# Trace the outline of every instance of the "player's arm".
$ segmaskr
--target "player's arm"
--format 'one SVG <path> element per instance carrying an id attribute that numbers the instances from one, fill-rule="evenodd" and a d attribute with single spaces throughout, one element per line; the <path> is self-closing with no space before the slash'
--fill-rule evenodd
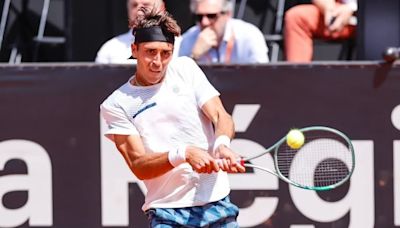
<path id="1" fill-rule="evenodd" d="M 234 123 L 232 118 L 226 111 L 219 97 L 215 96 L 209 100 L 202 106 L 202 110 L 205 115 L 211 120 L 215 128 L 216 141 L 214 147 L 213 151 L 217 157 L 222 158 L 224 163 L 222 169 L 227 171 L 234 172 L 244 172 L 245 168 L 237 163 L 238 155 L 232 151 L 224 140 L 228 139 L 229 140 L 234 137 Z"/>
<path id="2" fill-rule="evenodd" d="M 231 140 L 234 136 L 235 131 L 234 130 L 234 123 L 232 118 L 226 111 L 219 97 L 215 96 L 209 100 L 202 106 L 202 110 L 205 115 L 211 120 L 215 127 L 215 131 L 216 137 L 223 135 L 227 135 Z"/>
<path id="3" fill-rule="evenodd" d="M 140 136 L 136 135 L 114 135 L 114 141 L 117 148 L 124 158 L 129 167 L 136 177 L 142 180 L 155 178 L 165 173 L 174 168 L 168 159 L 168 152 L 160 153 L 146 153 Z"/>
<path id="4" fill-rule="evenodd" d="M 174 158 L 174 154 L 176 150 L 180 150 L 180 148 L 172 149 L 171 151 L 165 152 L 146 153 L 140 136 L 132 135 L 114 135 L 114 139 L 116 146 L 124 158 L 130 169 L 138 178 L 142 180 L 155 178 L 164 174 L 183 162 L 188 162 L 196 172 L 205 173 L 217 172 L 219 168 L 212 157 L 205 151 L 199 148 L 192 146 L 187 146 L 183 147 L 183 157 Z"/>

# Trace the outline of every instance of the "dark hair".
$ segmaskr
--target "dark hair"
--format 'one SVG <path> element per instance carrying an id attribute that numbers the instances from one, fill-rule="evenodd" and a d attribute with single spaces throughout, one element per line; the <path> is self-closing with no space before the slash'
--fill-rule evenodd
<path id="1" fill-rule="evenodd" d="M 174 20 L 171 14 L 170 14 L 166 11 L 156 11 L 158 10 L 153 8 L 151 11 L 148 9 L 143 7 L 138 10 L 138 15 L 135 21 L 131 22 L 130 22 L 129 26 L 133 29 L 133 34 L 135 34 L 136 30 L 144 28 L 148 28 L 152 27 L 157 26 L 161 27 L 163 31 L 173 34 L 175 36 L 180 36 L 181 32 L 181 29 L 177 23 L 175 19 Z"/>

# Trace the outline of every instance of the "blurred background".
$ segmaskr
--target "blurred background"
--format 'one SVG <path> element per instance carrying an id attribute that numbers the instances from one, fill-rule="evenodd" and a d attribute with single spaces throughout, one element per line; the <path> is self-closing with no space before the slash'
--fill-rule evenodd
<path id="1" fill-rule="evenodd" d="M 25 62 L 89 62 L 94 61 L 97 51 L 105 41 L 117 35 L 127 31 L 126 0 L 3 0 L 0 3 L 2 11 L 0 34 L 0 61 L 12 63 Z M 358 19 L 356 40 L 350 42 L 330 42 L 315 40 L 314 45 L 315 49 L 314 60 L 373 60 L 380 59 L 385 48 L 391 46 L 396 47 L 400 46 L 400 0 L 384 0 L 380 1 L 364 0 L 359 2 L 357 15 Z M 240 17 L 254 24 L 261 29 L 264 34 L 281 34 L 283 24 L 277 28 L 276 21 L 283 19 L 276 12 L 278 1 L 248 0 L 244 5 L 241 0 L 236 0 L 235 9 L 235 17 Z M 194 24 L 194 19 L 189 9 L 189 0 L 166 0 L 167 10 L 173 14 L 184 31 Z M 284 5 L 285 11 L 295 5 L 310 3 L 309 0 L 285 0 Z M 284 48 L 282 41 L 278 39 L 279 51 L 278 61 L 286 60 L 281 52 Z"/>

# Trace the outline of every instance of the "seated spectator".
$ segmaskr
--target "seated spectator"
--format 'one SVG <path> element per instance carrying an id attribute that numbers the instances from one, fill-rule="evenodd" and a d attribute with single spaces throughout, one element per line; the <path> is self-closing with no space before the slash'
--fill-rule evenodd
<path id="1" fill-rule="evenodd" d="M 328 40 L 342 40 L 352 38 L 355 36 L 356 22 L 354 15 L 357 10 L 357 0 L 343 0 L 340 2 L 336 2 L 333 0 L 313 0 L 313 4 L 304 4 L 293 7 L 286 12 L 285 17 L 284 39 L 285 45 L 285 51 L 286 59 L 291 62 L 308 62 L 312 61 L 313 53 L 313 39 L 318 38 Z"/>
<path id="2" fill-rule="evenodd" d="M 134 59 L 128 59 L 131 55 L 131 45 L 134 41 L 134 37 L 132 33 L 132 29 L 123 34 L 117 36 L 105 42 L 99 50 L 96 57 L 95 62 L 98 63 L 108 64 L 109 63 L 121 64 L 128 63 L 134 63 L 137 61 Z M 133 24 L 132 22 L 137 16 L 138 10 L 143 7 L 150 9 L 154 7 L 155 8 L 161 10 L 165 10 L 165 5 L 163 0 L 127 0 L 127 8 L 128 14 L 129 24 Z M 180 38 L 175 39 L 175 47 L 174 54 L 177 55 L 178 51 Z"/>
<path id="3" fill-rule="evenodd" d="M 227 0 L 191 0 L 190 5 L 191 10 L 196 16 L 197 25 L 193 26 L 183 34 L 179 52 L 179 56 L 190 56 L 199 63 L 222 63 L 231 64 L 260 63 L 268 63 L 268 49 L 263 34 L 256 26 L 238 19 L 232 19 L 233 7 L 232 2 Z"/>

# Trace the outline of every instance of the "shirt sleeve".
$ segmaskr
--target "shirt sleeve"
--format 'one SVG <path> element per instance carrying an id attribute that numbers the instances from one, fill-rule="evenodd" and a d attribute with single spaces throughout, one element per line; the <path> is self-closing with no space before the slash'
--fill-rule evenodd
<path id="1" fill-rule="evenodd" d="M 198 30 L 197 26 L 192 26 L 194 27 L 189 28 L 181 37 L 179 49 L 178 54 L 178 56 L 191 56 L 192 50 L 195 43 L 197 39 L 199 32 L 199 28 Z"/>
<path id="2" fill-rule="evenodd" d="M 247 42 L 249 45 L 249 51 L 248 62 L 251 63 L 267 63 L 269 62 L 268 53 L 268 49 L 264 36 L 260 30 L 256 27 L 252 25 L 251 33 L 250 40 L 251 41 Z"/>
<path id="3" fill-rule="evenodd" d="M 136 128 L 133 124 L 127 117 L 123 109 L 114 104 L 110 104 L 106 102 L 104 102 L 100 107 L 100 112 L 102 117 L 105 121 L 107 125 L 108 129 L 105 133 L 105 136 L 111 140 L 114 141 L 114 136 L 115 134 L 120 135 L 139 135 L 139 133 Z"/>
<path id="4" fill-rule="evenodd" d="M 107 47 L 108 43 L 106 43 L 101 46 L 101 47 L 98 51 L 95 59 L 95 63 L 104 64 L 110 63 L 109 62 L 106 52 L 107 54 Z"/>
<path id="5" fill-rule="evenodd" d="M 180 43 L 179 50 L 176 51 L 178 52 L 177 56 L 189 56 L 191 55 L 192 47 L 188 42 L 188 38 L 187 38 L 184 36 L 182 36 L 182 39 Z"/>
<path id="6" fill-rule="evenodd" d="M 186 57 L 184 58 L 186 63 L 182 64 L 186 67 L 186 75 L 190 76 L 191 78 L 191 83 L 193 90 L 194 90 L 197 103 L 197 105 L 201 108 L 207 101 L 216 96 L 219 96 L 220 94 L 213 86 L 208 80 L 205 74 L 204 73 L 193 59 Z"/>

